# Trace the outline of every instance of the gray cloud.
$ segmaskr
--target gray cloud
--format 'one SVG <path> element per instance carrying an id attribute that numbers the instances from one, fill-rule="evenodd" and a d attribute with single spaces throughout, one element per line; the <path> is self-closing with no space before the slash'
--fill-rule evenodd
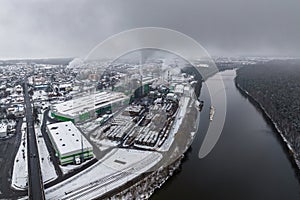
<path id="1" fill-rule="evenodd" d="M 174 29 L 184 33 L 194 38 L 207 49 L 210 54 L 229 56 L 244 55 L 299 56 L 300 48 L 300 27 L 299 23 L 300 15 L 298 11 L 300 7 L 300 0 L 294 0 L 285 1 L 279 0 L 225 0 L 221 1 L 213 0 L 192 0 L 188 1 L 160 0 L 143 1 L 137 0 L 98 1 L 94 0 L 62 1 L 8 1 L 1 1 L 0 12 L 0 58 L 53 57 L 62 57 L 83 56 L 101 41 L 115 33 L 132 28 L 148 26 L 156 26 Z"/>

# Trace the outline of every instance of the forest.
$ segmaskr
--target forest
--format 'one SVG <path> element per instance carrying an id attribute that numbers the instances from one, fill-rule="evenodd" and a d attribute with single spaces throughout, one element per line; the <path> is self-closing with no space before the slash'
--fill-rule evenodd
<path id="1" fill-rule="evenodd" d="M 295 153 L 295 158 L 300 162 L 300 60 L 292 59 L 287 60 L 274 60 L 267 62 L 241 68 L 237 72 L 236 82 L 242 89 L 247 91 L 255 100 L 265 108 L 266 112 L 270 115 L 271 119 L 275 122 L 282 133 L 290 143 Z"/>

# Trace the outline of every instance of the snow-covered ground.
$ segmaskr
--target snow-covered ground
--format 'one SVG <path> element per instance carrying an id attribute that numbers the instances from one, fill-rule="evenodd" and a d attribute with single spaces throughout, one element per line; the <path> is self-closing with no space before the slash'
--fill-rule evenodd
<path id="1" fill-rule="evenodd" d="M 12 187 L 18 190 L 26 190 L 27 188 L 28 180 L 28 176 L 27 153 L 27 136 L 26 132 L 24 128 L 26 127 L 26 122 L 23 122 L 21 129 L 22 136 L 21 137 L 21 143 L 15 158 L 12 176 L 12 184 L 11 182 Z M 56 179 L 58 177 L 55 170 L 54 166 L 51 160 L 50 161 L 50 156 L 46 146 L 46 144 L 40 130 L 40 127 L 36 125 L 35 128 L 36 135 L 39 155 L 40 161 L 41 170 L 42 172 L 43 182 L 46 183 Z M 39 115 L 40 119 L 42 120 L 42 115 Z"/>
<path id="2" fill-rule="evenodd" d="M 50 156 L 45 142 L 43 137 L 42 136 L 41 130 L 39 126 L 37 125 L 36 124 L 35 129 L 36 135 L 38 148 L 40 163 L 43 180 L 44 183 L 46 183 L 56 179 L 58 177 L 55 170 L 54 166 L 51 160 L 50 161 Z"/>
<path id="3" fill-rule="evenodd" d="M 115 147 L 118 145 L 118 142 L 107 139 L 98 140 L 94 138 L 91 137 L 91 139 L 90 137 L 91 141 L 93 141 L 101 151 L 103 151 L 110 148 Z"/>
<path id="4" fill-rule="evenodd" d="M 21 143 L 15 158 L 13 169 L 11 187 L 18 190 L 26 190 L 27 188 L 28 179 L 27 178 L 28 174 L 27 157 L 27 140 L 26 133 L 24 129 L 26 127 L 26 123 L 24 121 L 21 128 L 22 137 L 21 135 Z"/>
<path id="5" fill-rule="evenodd" d="M 87 133 L 91 131 L 100 125 L 100 124 L 95 123 L 95 121 L 92 121 L 85 123 L 81 125 L 79 125 L 79 126 L 83 132 Z"/>
<path id="6" fill-rule="evenodd" d="M 82 123 L 84 124 L 77 125 L 82 131 L 86 132 L 86 128 L 87 129 L 91 126 L 93 126 L 93 124 L 90 120 L 90 122 Z"/>
<path id="7" fill-rule="evenodd" d="M 59 166 L 61 170 L 64 175 L 69 173 L 75 170 L 76 169 L 81 168 L 84 164 L 85 166 L 86 162 L 84 162 L 78 165 L 69 164 L 64 166 L 59 165 Z"/>
<path id="8" fill-rule="evenodd" d="M 62 199 L 66 198 L 71 199 L 90 199 L 98 197 L 104 194 L 109 191 L 114 189 L 122 185 L 143 173 L 147 171 L 162 159 L 162 155 L 160 153 L 143 151 L 128 149 L 122 149 L 116 148 L 109 153 L 102 159 L 100 160 L 92 166 L 72 177 L 50 188 L 45 191 L 45 195 L 47 199 Z"/>

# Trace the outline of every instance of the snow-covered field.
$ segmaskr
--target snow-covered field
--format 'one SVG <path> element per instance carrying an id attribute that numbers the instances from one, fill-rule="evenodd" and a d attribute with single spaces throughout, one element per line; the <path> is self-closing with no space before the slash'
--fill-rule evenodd
<path id="1" fill-rule="evenodd" d="M 102 159 L 89 168 L 70 178 L 50 188 L 45 191 L 45 195 L 47 199 L 90 199 L 98 197 L 104 194 L 109 191 L 114 189 L 122 185 L 150 169 L 152 167 L 162 159 L 162 154 L 155 152 L 150 152 L 128 149 L 122 149 L 116 148 L 109 153 Z"/>
<path id="2" fill-rule="evenodd" d="M 27 141 L 26 133 L 24 129 L 26 127 L 26 123 L 24 121 L 21 128 L 22 137 L 21 135 L 21 144 L 16 155 L 14 163 L 12 176 L 12 180 L 11 184 L 12 188 L 19 190 L 26 190 L 27 188 L 27 181 L 28 183 L 27 177 L 28 173 L 27 158 Z"/>

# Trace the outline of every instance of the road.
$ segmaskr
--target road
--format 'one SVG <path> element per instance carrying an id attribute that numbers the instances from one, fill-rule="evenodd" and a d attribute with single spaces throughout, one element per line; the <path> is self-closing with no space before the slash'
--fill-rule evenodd
<path id="1" fill-rule="evenodd" d="M 27 79 L 24 84 L 24 95 L 26 119 L 27 127 L 26 132 L 27 130 L 27 134 L 28 162 L 28 175 L 29 183 L 28 194 L 30 199 L 36 200 L 40 200 L 45 199 L 43 182 L 42 177 L 39 159 L 39 155 L 38 150 L 35 133 L 34 126 L 34 122 L 33 118 L 32 107 L 30 97 L 28 93 L 28 90 Z"/>
<path id="2" fill-rule="evenodd" d="M 16 154 L 21 141 L 21 131 L 22 119 L 17 120 L 16 130 L 16 134 L 13 136 L 9 138 L 0 140 L 0 169 L 1 167 L 0 174 L 0 199 L 11 199 L 18 198 L 18 197 L 26 195 L 27 192 L 13 190 L 11 187 L 11 183 L 12 171 L 14 163 L 15 156 Z"/>

